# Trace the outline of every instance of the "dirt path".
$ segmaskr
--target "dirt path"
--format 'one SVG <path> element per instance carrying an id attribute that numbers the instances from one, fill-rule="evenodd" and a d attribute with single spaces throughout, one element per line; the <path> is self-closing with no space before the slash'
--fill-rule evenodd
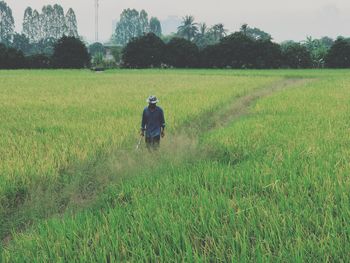
<path id="1" fill-rule="evenodd" d="M 244 115 L 248 114 L 251 106 L 259 99 L 283 90 L 299 86 L 311 81 L 310 79 L 291 79 L 284 79 L 266 87 L 262 87 L 250 94 L 237 99 L 214 112 L 209 112 L 179 129 L 177 133 L 169 134 L 162 142 L 162 146 L 160 151 L 150 155 L 144 148 L 137 152 L 134 146 L 128 149 L 118 150 L 101 160 L 81 166 L 74 167 L 62 174 L 62 178 L 74 178 L 72 182 L 57 189 L 48 189 L 43 185 L 38 185 L 36 189 L 32 189 L 33 196 L 21 207 L 17 209 L 29 209 L 42 206 L 36 202 L 43 202 L 43 207 L 45 204 L 45 198 L 56 199 L 56 204 L 60 204 L 60 207 L 47 207 L 52 211 L 56 211 L 39 220 L 61 214 L 68 211 L 75 212 L 93 205 L 99 195 L 111 184 L 117 184 L 123 179 L 135 176 L 139 174 L 145 169 L 156 169 L 159 162 L 167 162 L 173 165 L 180 164 L 184 161 L 192 158 L 194 161 L 198 158 L 206 158 L 205 152 L 201 152 L 200 147 L 198 147 L 198 139 L 200 134 L 226 126 Z M 17 225 L 13 226 L 16 232 L 25 231 L 28 227 L 28 222 L 36 221 L 29 218 Z M 2 244 L 6 246 L 12 239 L 11 235 L 6 235 L 6 237 L 2 237 Z M 5 226 L 9 227 L 12 224 L 7 224 L 14 218 L 7 218 Z"/>

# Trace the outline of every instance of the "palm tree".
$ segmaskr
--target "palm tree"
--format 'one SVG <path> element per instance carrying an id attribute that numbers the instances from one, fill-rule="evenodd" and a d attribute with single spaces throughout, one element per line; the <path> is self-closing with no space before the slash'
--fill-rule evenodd
<path id="1" fill-rule="evenodd" d="M 221 39 L 226 36 L 226 34 L 227 30 L 225 29 L 223 24 L 219 23 L 221 24 L 218 24 L 214 25 L 211 29 L 211 33 L 212 33 L 215 40 L 215 41 L 219 41 Z"/>
<path id="2" fill-rule="evenodd" d="M 247 25 L 246 23 L 242 25 L 240 29 L 241 32 L 246 36 L 247 36 L 248 24 Z"/>
<path id="3" fill-rule="evenodd" d="M 206 24 L 207 23 L 200 23 L 199 26 L 199 33 L 197 33 L 201 36 L 205 36 L 205 35 L 207 32 L 208 28 Z"/>
<path id="4" fill-rule="evenodd" d="M 198 31 L 198 28 L 197 23 L 194 22 L 194 17 L 192 16 L 185 16 L 183 19 L 182 23 L 178 28 L 178 32 L 177 34 L 181 37 L 183 37 L 188 40 L 191 41 L 195 36 Z"/>

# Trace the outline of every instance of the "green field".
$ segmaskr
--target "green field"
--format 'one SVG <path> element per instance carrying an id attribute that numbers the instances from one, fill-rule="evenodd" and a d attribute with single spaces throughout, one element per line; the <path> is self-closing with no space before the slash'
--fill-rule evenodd
<path id="1" fill-rule="evenodd" d="M 126 261 L 177 262 L 182 261 L 237 262 L 260 261 L 269 262 L 347 262 L 350 255 L 350 70 L 243 71 L 219 70 L 117 70 L 97 74 L 87 71 L 59 71 L 0 71 L 0 233 L 1 239 L 0 258 L 5 262 L 115 262 Z M 144 149 L 136 151 L 141 114 L 147 97 L 150 93 L 158 95 L 166 115 L 167 133 L 159 152 L 150 154 Z"/>

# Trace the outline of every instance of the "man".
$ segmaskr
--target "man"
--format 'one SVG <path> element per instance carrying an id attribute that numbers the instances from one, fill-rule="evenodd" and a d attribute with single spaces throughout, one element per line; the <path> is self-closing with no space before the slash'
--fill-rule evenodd
<path id="1" fill-rule="evenodd" d="M 160 144 L 160 137 L 164 138 L 165 134 L 164 130 L 165 128 L 165 122 L 163 110 L 157 106 L 158 100 L 155 96 L 150 96 L 147 100 L 149 106 L 144 109 L 142 118 L 141 129 L 141 136 L 145 137 L 146 146 L 149 150 L 158 148 Z"/>

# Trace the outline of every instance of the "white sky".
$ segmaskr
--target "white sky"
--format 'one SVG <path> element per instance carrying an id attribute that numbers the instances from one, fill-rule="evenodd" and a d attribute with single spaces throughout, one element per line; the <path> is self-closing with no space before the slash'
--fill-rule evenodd
<path id="1" fill-rule="evenodd" d="M 221 22 L 231 31 L 237 30 L 241 24 L 246 23 L 253 27 L 258 27 L 271 34 L 275 40 L 279 42 L 291 39 L 300 41 L 308 35 L 315 37 L 328 36 L 335 38 L 340 35 L 350 36 L 350 0 L 239 0 L 218 0 L 212 1 L 202 0 L 107 0 L 100 0 L 100 41 L 108 40 L 112 33 L 112 21 L 118 18 L 123 9 L 128 8 L 145 9 L 150 16 L 157 16 L 161 21 L 170 16 L 183 16 L 189 14 L 194 16 L 197 22 L 205 22 L 209 25 Z M 15 19 L 17 31 L 21 31 L 21 27 L 24 11 L 27 6 L 40 10 L 43 5 L 57 3 L 62 5 L 66 11 L 72 6 L 77 16 L 79 33 L 89 40 L 94 40 L 94 0 L 4 0 L 12 9 Z"/>

